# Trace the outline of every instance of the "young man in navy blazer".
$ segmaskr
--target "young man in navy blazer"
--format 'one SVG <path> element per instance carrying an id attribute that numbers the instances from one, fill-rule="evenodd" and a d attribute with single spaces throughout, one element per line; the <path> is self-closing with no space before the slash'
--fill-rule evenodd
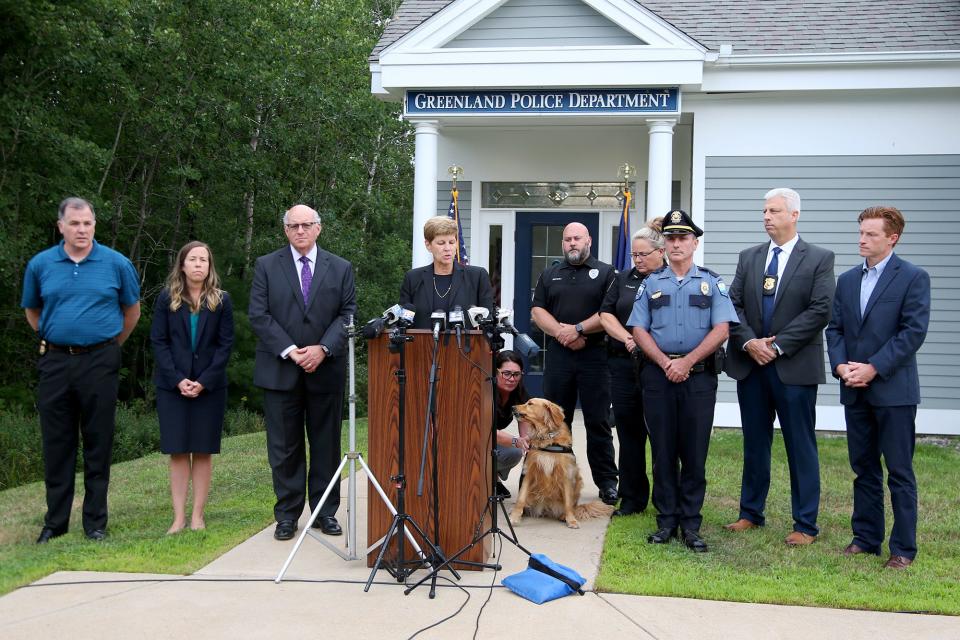
<path id="1" fill-rule="evenodd" d="M 915 420 L 920 391 L 916 353 L 925 340 L 930 314 L 930 279 L 926 271 L 898 257 L 893 251 L 906 224 L 900 211 L 893 207 L 882 206 L 866 208 L 860 215 L 859 252 L 865 262 L 839 276 L 831 320 L 826 331 L 830 364 L 833 375 L 841 381 L 841 401 L 844 406 L 850 464 L 855 474 L 852 523 L 853 540 L 842 552 L 848 556 L 866 553 L 879 555 L 885 534 L 882 456 L 886 463 L 894 518 L 889 544 L 891 555 L 884 567 L 901 570 L 911 564 L 916 554 L 917 486 L 912 464 L 915 441 Z"/>
<path id="2" fill-rule="evenodd" d="M 277 501 L 273 510 L 277 521 L 274 538 L 287 541 L 294 536 L 308 490 L 311 511 L 315 509 L 340 460 L 341 419 L 346 370 L 347 319 L 356 313 L 354 277 L 351 263 L 317 246 L 321 228 L 319 213 L 305 205 L 295 205 L 284 214 L 283 227 L 290 244 L 257 259 L 249 305 L 249 320 L 258 340 L 255 357 L 254 384 L 263 389 L 268 451 Z M 313 526 L 328 535 L 339 535 L 343 532 L 335 517 L 340 502 L 339 483 L 335 484 Z M 304 431 L 310 448 L 310 464 L 307 472 Z"/>

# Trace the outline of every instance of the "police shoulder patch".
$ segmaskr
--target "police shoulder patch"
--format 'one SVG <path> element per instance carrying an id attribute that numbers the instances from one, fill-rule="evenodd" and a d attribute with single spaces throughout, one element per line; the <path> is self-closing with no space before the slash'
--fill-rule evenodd
<path id="1" fill-rule="evenodd" d="M 641 283 L 638 288 L 637 291 L 635 299 L 639 299 L 643 294 L 645 290 L 646 286 L 646 284 L 645 283 Z"/>
<path id="2" fill-rule="evenodd" d="M 723 281 L 722 278 L 718 277 L 716 285 L 718 292 L 725 297 L 729 297 L 727 287 Z"/>

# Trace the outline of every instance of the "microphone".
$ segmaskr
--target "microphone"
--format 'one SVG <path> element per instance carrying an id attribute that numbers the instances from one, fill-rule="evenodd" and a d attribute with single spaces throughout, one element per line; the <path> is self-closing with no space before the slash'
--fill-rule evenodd
<path id="1" fill-rule="evenodd" d="M 435 342 L 439 340 L 439 335 L 446 320 L 446 314 L 441 310 L 435 310 L 431 315 L 431 320 L 433 328 L 433 338 Z"/>
<path id="2" fill-rule="evenodd" d="M 510 319 L 513 313 L 513 310 L 503 309 L 497 309 L 497 319 L 502 329 L 514 337 L 514 344 L 515 350 L 523 356 L 527 358 L 535 356 L 539 353 L 540 349 L 539 345 L 526 334 L 517 331 Z"/>
<path id="3" fill-rule="evenodd" d="M 372 319 L 361 328 L 361 333 L 362 337 L 369 340 L 377 337 L 383 332 L 385 328 L 396 323 L 403 309 L 399 304 L 396 304 L 384 311 L 381 317 Z"/>
<path id="4" fill-rule="evenodd" d="M 448 322 L 448 326 L 453 327 L 456 332 L 457 344 L 459 349 L 463 350 L 462 339 L 462 332 L 464 328 L 464 316 L 462 308 L 460 305 L 455 305 L 452 311 L 449 312 Z M 469 342 L 465 351 L 465 352 L 469 352 Z"/>
<path id="5" fill-rule="evenodd" d="M 514 311 L 507 309 L 500 308 L 496 310 L 497 321 L 500 326 L 513 336 L 517 336 L 517 331 L 510 320 L 510 318 Z"/>
<path id="6" fill-rule="evenodd" d="M 395 304 L 384 311 L 382 317 L 386 322 L 389 325 L 395 324 L 401 316 L 403 309 L 399 304 Z"/>
<path id="7" fill-rule="evenodd" d="M 401 309 L 399 318 L 397 322 L 398 326 L 405 329 L 413 326 L 416 314 L 416 308 L 411 304 L 405 304 Z"/>
<path id="8" fill-rule="evenodd" d="M 467 311 L 467 316 L 472 327 L 475 328 L 479 328 L 481 324 L 490 319 L 490 312 L 487 308 L 475 306 L 471 306 Z"/>

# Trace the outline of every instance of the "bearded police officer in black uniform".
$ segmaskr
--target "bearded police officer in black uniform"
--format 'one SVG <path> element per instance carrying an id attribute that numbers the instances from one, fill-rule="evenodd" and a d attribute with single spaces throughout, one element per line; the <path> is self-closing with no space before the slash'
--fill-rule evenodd
<path id="1" fill-rule="evenodd" d="M 717 375 L 722 367 L 722 359 L 717 353 L 729 333 L 729 323 L 736 323 L 738 318 L 722 280 L 716 273 L 693 264 L 693 256 L 703 232 L 684 211 L 676 210 L 666 214 L 662 230 L 666 243 L 668 265 L 648 277 L 641 286 L 629 322 L 636 342 L 646 356 L 641 373 L 644 411 L 653 455 L 653 503 L 658 511 L 658 530 L 648 536 L 648 542 L 662 544 L 680 535 L 685 546 L 697 552 L 707 551 L 707 546 L 700 536 L 701 512 L 706 487 L 705 464 L 713 421 L 717 387 Z"/>
<path id="2" fill-rule="evenodd" d="M 615 283 L 616 273 L 612 266 L 599 261 L 590 254 L 591 240 L 587 228 L 579 223 L 570 223 L 563 230 L 563 250 L 566 261 L 548 267 L 541 274 L 535 290 L 532 306 L 533 320 L 548 337 L 543 381 L 545 398 L 562 406 L 566 422 L 571 425 L 579 393 L 587 435 L 587 456 L 594 482 L 598 486 L 600 499 L 609 505 L 617 502 L 617 473 L 611 427 L 608 419 L 610 408 L 609 376 L 603 330 L 598 313 L 607 290 Z"/>

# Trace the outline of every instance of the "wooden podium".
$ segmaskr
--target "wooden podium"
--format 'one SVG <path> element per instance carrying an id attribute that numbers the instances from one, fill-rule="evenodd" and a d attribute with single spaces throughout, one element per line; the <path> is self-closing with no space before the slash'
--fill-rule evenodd
<path id="1" fill-rule="evenodd" d="M 438 440 L 439 545 L 447 558 L 468 544 L 477 531 L 483 532 L 489 525 L 488 515 L 478 529 L 478 521 L 487 503 L 493 469 L 491 456 L 492 390 L 489 379 L 491 360 L 489 345 L 480 332 L 470 330 L 463 335 L 464 349 L 469 343 L 470 353 L 460 352 L 454 335 L 441 335 L 438 353 L 439 368 L 436 389 L 436 424 Z M 434 341 L 429 330 L 407 330 L 413 340 L 403 344 L 406 374 L 405 441 L 406 510 L 434 543 L 432 463 L 432 433 L 428 440 L 422 497 L 417 495 Z M 399 354 L 390 351 L 390 336 L 386 333 L 368 342 L 368 464 L 396 508 L 397 489 L 390 477 L 397 474 L 399 389 L 396 373 L 400 362 Z M 372 487 L 368 485 L 368 547 L 385 535 L 393 518 Z M 490 536 L 460 557 L 466 561 L 482 562 L 489 556 Z M 396 556 L 396 537 L 384 557 L 388 561 Z M 374 565 L 379 547 L 367 555 L 368 566 Z M 413 558 L 413 550 L 405 539 L 404 558 Z"/>

